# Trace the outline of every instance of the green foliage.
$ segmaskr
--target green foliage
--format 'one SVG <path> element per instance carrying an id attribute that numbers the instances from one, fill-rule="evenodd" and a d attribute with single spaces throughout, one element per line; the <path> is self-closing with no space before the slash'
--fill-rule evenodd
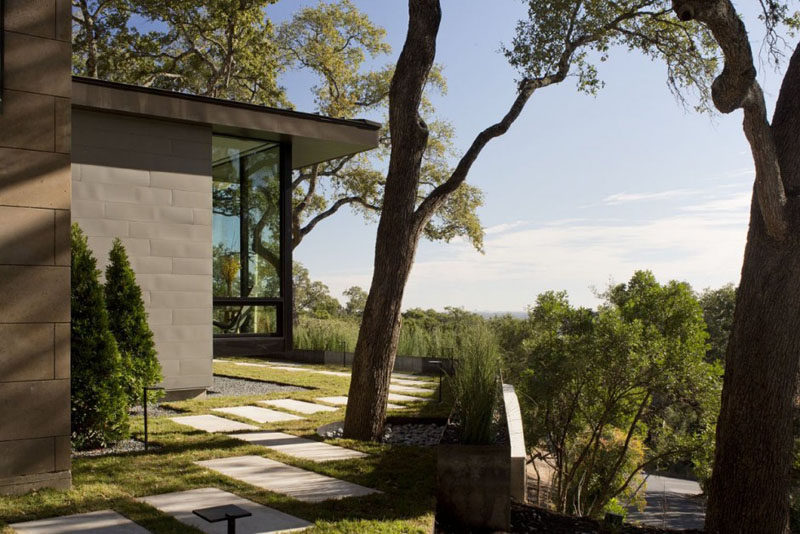
<path id="1" fill-rule="evenodd" d="M 105 302 L 109 320 L 109 327 L 117 343 L 123 366 L 123 382 L 129 405 L 141 404 L 143 386 L 152 386 L 162 380 L 161 368 L 157 356 L 152 332 L 148 324 L 141 291 L 136 282 L 135 275 L 131 267 L 124 247 L 119 239 L 115 239 L 109 255 L 109 263 L 106 269 Z"/>
<path id="2" fill-rule="evenodd" d="M 603 85 L 596 65 L 607 60 L 612 49 L 619 47 L 640 52 L 654 60 L 661 60 L 667 65 L 667 85 L 679 99 L 684 100 L 683 93 L 688 90 L 696 93 L 699 108 L 707 110 L 710 97 L 710 84 L 717 69 L 716 47 L 710 33 L 697 23 L 683 23 L 673 16 L 670 2 L 662 0 L 607 2 L 600 0 L 528 0 L 528 18 L 518 23 L 515 36 L 509 48 L 504 49 L 505 54 L 524 79 L 542 80 L 548 83 L 570 76 L 576 77 L 579 90 L 594 95 Z"/>
<path id="3" fill-rule="evenodd" d="M 457 416 L 460 424 L 460 441 L 465 444 L 488 444 L 492 442 L 494 430 L 493 422 L 499 394 L 501 359 L 494 336 L 487 326 L 462 331 L 458 351 L 460 355 L 456 372 L 448 378 L 455 399 Z"/>
<path id="4" fill-rule="evenodd" d="M 327 285 L 319 281 L 312 281 L 306 268 L 298 262 L 294 262 L 293 269 L 294 311 L 295 315 L 308 314 L 321 319 L 326 319 L 339 316 L 342 311 L 341 305 L 336 298 L 331 296 Z"/>
<path id="5" fill-rule="evenodd" d="M 87 239 L 76 223 L 71 228 L 72 250 L 71 273 L 71 413 L 73 446 L 80 449 L 106 445 L 128 435 L 127 407 L 123 376 L 124 370 L 115 340 L 109 328 L 109 319 L 104 300 L 103 288 L 99 282 L 96 261 L 88 247 Z"/>
<path id="6" fill-rule="evenodd" d="M 713 452 L 713 439 L 721 386 L 721 366 L 705 361 L 707 335 L 701 309 L 688 285 L 673 281 L 661 286 L 649 271 L 637 271 L 628 283 L 610 287 L 604 295 L 605 303 L 596 311 L 570 306 L 565 292 L 550 292 L 540 295 L 529 313 L 528 334 L 522 345 L 528 362 L 519 382 L 528 445 L 544 453 L 556 471 L 554 486 L 556 506 L 563 511 L 599 517 L 612 499 L 630 497 L 629 490 L 642 470 L 654 469 L 678 460 L 692 460 L 697 475 L 704 476 Z"/>
<path id="7" fill-rule="evenodd" d="M 368 294 L 365 290 L 358 286 L 352 286 L 343 292 L 343 295 L 348 298 L 345 308 L 345 312 L 349 315 L 358 316 L 362 316 L 367 300 Z"/>
<path id="8" fill-rule="evenodd" d="M 709 335 L 709 343 L 710 347 L 706 357 L 711 361 L 724 362 L 730 333 L 732 328 L 736 296 L 736 289 L 731 283 L 716 289 L 706 289 L 698 296 Z"/>

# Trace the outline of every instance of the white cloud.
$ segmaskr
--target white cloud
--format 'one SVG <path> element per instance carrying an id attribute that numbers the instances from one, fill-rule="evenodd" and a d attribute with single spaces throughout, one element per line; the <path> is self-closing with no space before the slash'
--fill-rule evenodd
<path id="1" fill-rule="evenodd" d="M 631 193 L 623 192 L 610 195 L 602 199 L 602 203 L 608 205 L 616 205 L 633 202 L 648 201 L 664 200 L 696 195 L 701 191 L 694 189 L 676 189 L 657 192 L 651 192 Z"/>

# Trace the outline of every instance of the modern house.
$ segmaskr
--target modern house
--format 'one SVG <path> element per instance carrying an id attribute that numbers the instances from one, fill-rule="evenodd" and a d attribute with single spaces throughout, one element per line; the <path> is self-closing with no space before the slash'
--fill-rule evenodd
<path id="1" fill-rule="evenodd" d="M 0 0 L 2 104 L 0 116 L 0 463 L 0 493 L 21 492 L 40 487 L 68 487 L 70 483 L 70 228 L 71 220 L 81 225 L 102 267 L 113 239 L 119 237 L 126 247 L 144 296 L 168 390 L 173 397 L 201 395 L 211 383 L 212 354 L 267 354 L 291 350 L 291 169 L 374 148 L 378 144 L 378 123 L 346 120 L 71 77 L 71 4 L 66 0 Z"/>
<path id="2" fill-rule="evenodd" d="M 211 355 L 259 355 L 279 353 L 292 349 L 291 224 L 291 170 L 376 147 L 378 123 L 344 120 L 75 77 L 72 82 L 72 220 L 81 226 L 102 266 L 114 238 L 119 237 L 125 246 L 142 290 L 164 375 L 164 385 L 172 398 L 195 396 L 211 385 Z"/>

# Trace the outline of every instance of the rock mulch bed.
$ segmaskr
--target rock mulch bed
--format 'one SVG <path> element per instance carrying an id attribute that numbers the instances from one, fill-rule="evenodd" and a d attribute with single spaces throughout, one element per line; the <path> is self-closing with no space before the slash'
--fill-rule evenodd
<path id="1" fill-rule="evenodd" d="M 383 441 L 385 443 L 418 446 L 434 446 L 438 445 L 444 431 L 444 426 L 432 423 L 428 424 L 387 424 L 384 432 Z M 327 438 L 341 438 L 343 435 L 343 425 L 340 422 L 327 429 L 322 435 Z"/>
<path id="2" fill-rule="evenodd" d="M 127 439 L 118 442 L 109 447 L 103 448 L 80 451 L 72 451 L 72 458 L 89 457 L 95 457 L 113 454 L 127 453 L 144 451 L 144 442 L 133 439 Z M 161 448 L 149 442 L 148 451 L 153 451 Z"/>
<path id="3" fill-rule="evenodd" d="M 662 534 L 680 532 L 686 534 L 703 533 L 699 530 L 682 530 L 678 531 L 651 527 L 642 527 L 626 524 L 614 530 L 608 527 L 603 527 L 602 523 L 588 518 L 582 518 L 558 514 L 541 508 L 527 505 L 513 504 L 511 516 L 512 527 L 511 532 L 516 533 L 579 534 L 600 534 L 612 532 L 622 534 Z M 442 534 L 452 532 L 448 530 L 440 530 Z"/>
<path id="4" fill-rule="evenodd" d="M 150 418 L 179 415 L 183 412 L 163 406 L 159 404 L 152 403 L 148 403 L 148 418 Z M 129 409 L 129 415 L 136 416 L 143 416 L 144 412 L 142 406 L 138 405 Z"/>
<path id="5" fill-rule="evenodd" d="M 295 386 L 284 385 L 270 382 L 214 375 L 212 387 L 207 392 L 207 396 L 245 396 L 260 395 L 281 392 L 291 392 L 302 391 L 306 388 Z"/>

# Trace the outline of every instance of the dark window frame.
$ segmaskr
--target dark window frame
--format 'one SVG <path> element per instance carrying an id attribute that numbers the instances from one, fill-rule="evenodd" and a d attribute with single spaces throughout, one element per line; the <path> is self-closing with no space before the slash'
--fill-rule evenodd
<path id="1" fill-rule="evenodd" d="M 279 229 L 280 267 L 278 271 L 280 297 L 219 297 L 212 295 L 212 310 L 217 307 L 246 305 L 272 307 L 276 309 L 276 328 L 274 333 L 214 333 L 212 337 L 220 339 L 259 338 L 281 338 L 288 339 L 287 343 L 291 343 L 292 332 L 291 323 L 291 313 L 287 311 L 287 301 L 291 303 L 291 227 L 287 224 L 291 219 L 291 144 L 263 139 L 214 132 L 213 137 L 224 137 L 236 139 L 248 139 L 273 143 L 278 150 L 279 156 L 278 172 L 279 186 Z M 249 218 L 245 215 L 247 207 L 244 174 L 244 166 L 240 164 L 239 175 L 240 207 L 239 223 L 240 241 L 240 292 L 244 290 L 249 277 Z M 248 253 L 248 258 L 243 257 L 243 253 Z"/>

